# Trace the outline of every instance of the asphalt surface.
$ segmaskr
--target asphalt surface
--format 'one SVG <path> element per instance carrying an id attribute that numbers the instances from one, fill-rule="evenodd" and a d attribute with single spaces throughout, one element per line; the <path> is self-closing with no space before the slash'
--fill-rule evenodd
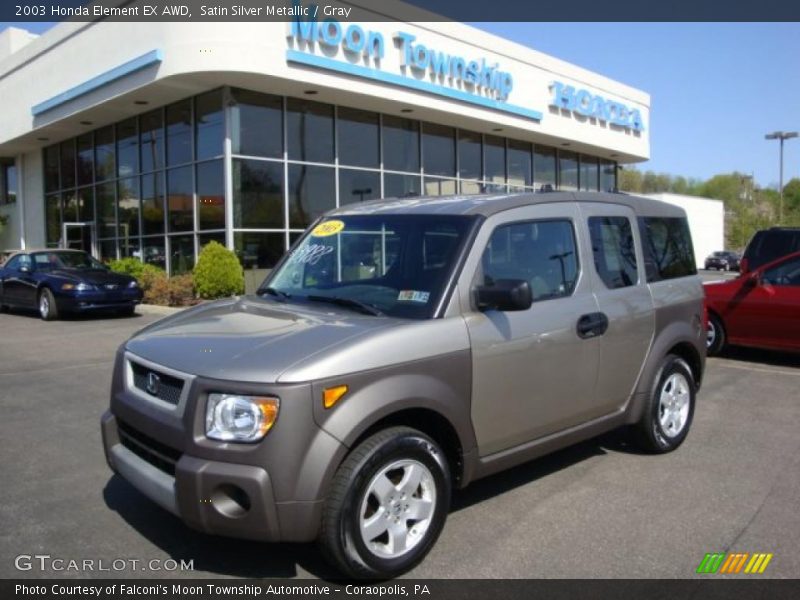
<path id="1" fill-rule="evenodd" d="M 481 481 L 456 494 L 453 509 L 439 541 L 427 559 L 408 576 L 423 578 L 691 578 L 706 552 L 769 552 L 775 555 L 763 577 L 800 577 L 800 512 L 797 508 L 800 492 L 800 356 L 734 349 L 722 358 L 710 359 L 689 438 L 677 452 L 659 457 L 641 455 L 627 445 L 623 435 L 607 435 Z M 158 316 L 41 322 L 34 314 L 0 314 L 0 559 L 0 577 L 330 577 L 334 575 L 314 545 L 262 544 L 207 536 L 190 530 L 111 473 L 104 460 L 98 421 L 107 406 L 113 356 L 118 344 Z M 41 554 L 65 560 L 141 561 L 120 571 L 96 571 L 15 570 L 15 556 Z M 193 561 L 194 571 L 142 571 L 142 564 L 154 559 Z"/>

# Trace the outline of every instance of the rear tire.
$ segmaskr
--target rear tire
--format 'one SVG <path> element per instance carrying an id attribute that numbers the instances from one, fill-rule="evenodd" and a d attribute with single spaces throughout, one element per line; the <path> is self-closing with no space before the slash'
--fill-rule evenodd
<path id="1" fill-rule="evenodd" d="M 323 554 L 348 577 L 375 579 L 390 578 L 404 573 L 419 563 L 433 546 L 443 527 L 449 509 L 451 486 L 449 468 L 445 455 L 435 442 L 421 432 L 407 427 L 394 427 L 376 433 L 357 446 L 338 469 L 325 505 L 319 540 Z"/>
<path id="2" fill-rule="evenodd" d="M 59 315 L 55 298 L 50 289 L 45 288 L 40 291 L 38 298 L 38 307 L 40 316 L 44 321 L 49 321 L 57 319 Z"/>
<path id="3" fill-rule="evenodd" d="M 726 342 L 726 334 L 723 323 L 719 317 L 713 313 L 709 313 L 708 318 L 708 327 L 706 341 L 707 356 L 713 356 L 718 355 L 724 349 Z"/>
<path id="4" fill-rule="evenodd" d="M 135 313 L 135 306 L 130 306 L 132 307 L 127 307 L 117 310 L 117 315 L 121 316 L 122 317 L 132 317 Z"/>
<path id="5" fill-rule="evenodd" d="M 648 453 L 659 454 L 670 452 L 679 447 L 685 439 L 692 423 L 696 396 L 696 386 L 692 372 L 685 360 L 675 355 L 666 355 L 656 377 L 640 420 L 635 429 L 637 442 L 641 449 Z"/>

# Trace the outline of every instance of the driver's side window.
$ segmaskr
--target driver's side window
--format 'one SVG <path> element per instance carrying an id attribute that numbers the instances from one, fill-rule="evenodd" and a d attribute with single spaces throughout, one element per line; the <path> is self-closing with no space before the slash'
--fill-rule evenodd
<path id="1" fill-rule="evenodd" d="M 769 284 L 779 286 L 800 286 L 800 258 L 795 258 L 786 261 L 770 269 L 764 271 L 762 278 L 763 282 Z"/>
<path id="2" fill-rule="evenodd" d="M 577 251 L 572 223 L 567 219 L 515 223 L 499 227 L 494 231 L 482 258 L 484 285 L 492 285 L 494 281 L 502 279 L 520 279 L 528 281 L 535 301 L 572 295 L 578 275 Z"/>

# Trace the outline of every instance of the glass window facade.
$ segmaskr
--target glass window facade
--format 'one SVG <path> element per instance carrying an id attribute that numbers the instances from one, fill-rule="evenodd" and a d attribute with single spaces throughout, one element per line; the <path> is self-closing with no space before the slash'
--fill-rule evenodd
<path id="1" fill-rule="evenodd" d="M 599 165 L 598 158 L 582 155 L 580 159 L 580 189 L 584 191 L 599 191 Z"/>
<path id="2" fill-rule="evenodd" d="M 192 127 L 191 100 L 186 100 L 167 106 L 165 115 L 166 123 L 166 137 L 167 165 L 172 166 L 186 163 L 192 160 Z"/>
<path id="3" fill-rule="evenodd" d="M 334 106 L 306 100 L 290 98 L 287 103 L 287 142 L 289 159 L 320 163 L 334 163 Z"/>
<path id="4" fill-rule="evenodd" d="M 340 165 L 357 166 L 371 168 L 379 168 L 380 164 L 379 137 L 379 115 L 375 113 L 340 107 L 337 114 L 338 134 L 338 156 Z"/>
<path id="5" fill-rule="evenodd" d="M 455 134 L 455 128 L 429 123 L 423 123 L 422 138 L 423 167 L 426 175 L 432 175 L 454 177 L 456 161 Z"/>
<path id="6" fill-rule="evenodd" d="M 92 222 L 97 250 L 103 259 L 134 256 L 178 274 L 191 269 L 200 248 L 211 239 L 230 244 L 247 269 L 269 270 L 312 221 L 333 207 L 380 198 L 534 190 L 549 186 L 555 189 L 615 189 L 617 163 L 524 141 L 348 107 L 225 87 L 161 107 L 45 148 L 43 152 L 44 200 L 47 245 L 59 246 L 64 222 Z M 225 153 L 225 133 L 230 134 L 230 156 Z"/>
<path id="7" fill-rule="evenodd" d="M 567 191 L 575 191 L 579 189 L 579 167 L 578 156 L 576 153 L 567 151 L 559 151 L 558 156 L 559 170 L 559 189 Z"/>

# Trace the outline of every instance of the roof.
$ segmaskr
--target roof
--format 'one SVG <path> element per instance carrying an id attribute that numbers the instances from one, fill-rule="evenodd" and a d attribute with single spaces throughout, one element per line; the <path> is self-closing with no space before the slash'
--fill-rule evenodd
<path id="1" fill-rule="evenodd" d="M 57 248 L 49 247 L 51 248 L 41 247 L 33 247 L 35 248 L 17 249 L 13 250 L 14 253 L 23 253 L 50 252 L 87 252 L 81 249 L 67 248 Z"/>
<path id="2" fill-rule="evenodd" d="M 73 253 L 86 252 L 82 250 L 63 248 L 31 248 L 27 249 L 21 249 L 7 250 L 1 251 L 5 254 L 7 254 L 7 261 L 19 254 L 30 254 L 40 252 L 71 252 Z"/>
<path id="3" fill-rule="evenodd" d="M 618 193 L 588 192 L 562 192 L 530 193 L 451 196 L 432 196 L 397 199 L 387 199 L 346 205 L 327 214 L 332 215 L 405 214 L 438 214 L 490 216 L 500 212 L 529 205 L 579 201 L 583 202 L 612 204 L 628 206 L 641 216 L 686 217 L 683 209 L 667 203 L 647 198 Z"/>

